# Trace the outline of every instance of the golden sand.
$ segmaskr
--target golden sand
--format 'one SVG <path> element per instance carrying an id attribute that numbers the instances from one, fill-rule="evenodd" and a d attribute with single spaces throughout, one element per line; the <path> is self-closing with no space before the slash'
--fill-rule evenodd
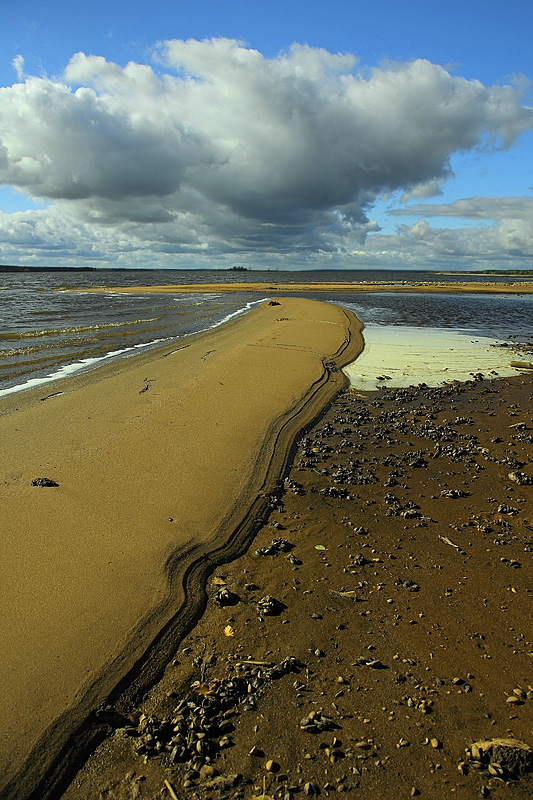
<path id="1" fill-rule="evenodd" d="M 295 434 L 316 415 L 346 381 L 336 369 L 353 360 L 362 349 L 361 327 L 354 315 L 338 307 L 310 300 L 283 298 L 277 305 L 267 303 L 217 329 L 55 384 L 60 393 L 47 397 L 42 388 L 4 398 L 0 403 L 2 540 L 2 641 L 0 679 L 0 716 L 4 720 L 0 757 L 2 785 L 22 797 L 44 777 L 59 749 L 142 655 L 164 625 L 202 596 L 201 586 L 192 587 L 189 570 L 192 563 L 203 563 L 205 572 L 214 553 L 221 552 L 226 558 L 246 543 L 254 513 L 259 513 L 283 468 Z M 47 477 L 59 487 L 31 486 L 33 479 Z M 195 590 L 196 597 L 187 599 L 184 585 Z"/>
<path id="2" fill-rule="evenodd" d="M 445 281 L 439 282 L 417 281 L 409 282 L 404 281 L 392 282 L 383 281 L 353 282 L 307 282 L 277 283 L 274 278 L 270 283 L 256 283 L 250 282 L 189 284 L 150 286 L 91 288 L 82 291 L 101 292 L 112 291 L 122 293 L 219 293 L 246 292 L 275 294 L 300 293 L 379 293 L 383 292 L 410 293 L 511 293 L 533 293 L 533 282 L 516 281 L 500 282 Z"/>

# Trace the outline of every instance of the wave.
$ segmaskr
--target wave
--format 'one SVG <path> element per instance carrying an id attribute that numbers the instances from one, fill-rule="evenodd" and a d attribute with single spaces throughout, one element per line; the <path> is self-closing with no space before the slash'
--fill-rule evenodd
<path id="1" fill-rule="evenodd" d="M 70 364 L 63 365 L 57 370 L 46 376 L 33 378 L 23 383 L 0 390 L 0 397 L 20 392 L 67 377 L 79 372 L 88 370 L 96 367 L 102 362 L 113 358 L 126 357 L 141 349 L 152 347 L 165 342 L 183 340 L 195 334 L 191 333 L 173 337 L 164 337 L 118 349 L 110 351 L 100 356 L 85 358 Z M 243 307 L 226 315 L 220 320 L 203 330 L 211 330 L 229 321 L 234 318 L 246 313 L 254 306 L 264 301 L 264 299 L 249 302 Z M 100 326 L 83 326 L 85 330 L 90 330 L 94 328 L 119 326 L 124 323 L 107 323 Z M 82 326 L 78 326 L 78 331 L 82 329 Z M 135 320 L 136 324 L 142 320 Z"/>
<path id="2" fill-rule="evenodd" d="M 49 375 L 44 377 L 30 379 L 24 383 L 15 386 L 0 390 L 0 397 L 6 396 L 60 379 L 81 371 L 89 369 L 97 365 L 98 363 L 111 358 L 118 357 L 139 349 L 153 346 L 171 340 L 171 337 L 154 340 L 150 342 L 142 343 L 118 350 L 109 352 L 102 356 L 86 358 L 71 364 L 65 365 Z"/>
<path id="3" fill-rule="evenodd" d="M 41 338 L 49 336 L 81 333 L 89 331 L 96 331 L 109 328 L 120 328 L 127 325 L 135 325 L 158 321 L 159 317 L 151 317 L 153 318 L 138 319 L 127 321 L 105 323 L 101 323 L 92 325 L 73 326 L 62 328 L 53 328 L 33 331 L 6 333 L 0 334 L 0 340 L 15 340 L 29 338 Z"/>

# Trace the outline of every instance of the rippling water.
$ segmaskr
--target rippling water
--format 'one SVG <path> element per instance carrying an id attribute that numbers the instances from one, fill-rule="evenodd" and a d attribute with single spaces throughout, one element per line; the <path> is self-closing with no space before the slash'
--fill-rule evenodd
<path id="1" fill-rule="evenodd" d="M 69 289 L 116 285 L 120 286 L 234 282 L 246 280 L 270 285 L 304 281 L 367 280 L 439 280 L 453 277 L 428 273 L 322 272 L 260 272 L 242 273 L 223 271 L 104 271 L 78 272 L 0 273 L 0 394 L 49 380 L 72 371 L 92 367 L 102 359 L 123 357 L 136 351 L 216 326 L 233 315 L 243 312 L 253 303 L 269 296 L 268 290 L 255 294 L 155 294 L 137 295 L 74 293 Z M 365 324 L 425 326 L 448 328 L 502 339 L 512 334 L 530 335 L 533 316 L 533 295 L 462 296 L 391 294 L 319 294 L 318 299 L 336 302 L 352 309 Z"/>

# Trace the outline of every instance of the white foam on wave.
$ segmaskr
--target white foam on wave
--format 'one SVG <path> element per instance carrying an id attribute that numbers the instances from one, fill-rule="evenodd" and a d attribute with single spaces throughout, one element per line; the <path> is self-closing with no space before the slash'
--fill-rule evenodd
<path id="1" fill-rule="evenodd" d="M 64 378 L 74 374 L 94 367 L 103 361 L 121 356 L 143 348 L 150 347 L 163 342 L 171 340 L 168 338 L 161 338 L 149 342 L 137 344 L 126 348 L 108 352 L 102 356 L 86 358 L 74 363 L 62 366 L 54 372 L 46 376 L 30 379 L 24 383 L 15 386 L 0 390 L 0 397 L 23 391 Z"/>
<path id="2" fill-rule="evenodd" d="M 180 341 L 194 334 L 190 333 L 177 337 L 171 337 L 156 339 L 145 343 L 141 343 L 121 349 L 108 352 L 102 356 L 86 358 L 74 363 L 62 366 L 57 370 L 46 376 L 30 379 L 24 383 L 0 390 L 0 397 L 2 397 L 23 391 L 67 377 L 79 372 L 88 370 L 97 367 L 101 362 L 122 356 L 133 355 L 135 351 L 173 340 Z M 234 318 L 246 313 L 254 306 L 265 301 L 263 299 L 256 301 L 251 301 L 242 308 L 228 314 L 224 318 L 204 330 L 211 330 Z"/>
<path id="3" fill-rule="evenodd" d="M 382 386 L 401 387 L 423 383 L 429 386 L 437 386 L 453 381 L 466 381 L 471 379 L 473 374 L 481 373 L 488 378 L 516 375 L 520 370 L 510 367 L 510 359 L 527 358 L 516 350 L 501 346 L 501 341 L 487 337 L 467 335 L 453 330 L 419 327 L 370 325 L 363 330 L 365 349 L 361 355 L 344 369 L 352 387 L 363 390 L 374 390 Z"/>
<path id="4" fill-rule="evenodd" d="M 212 325 L 210 329 L 212 329 L 248 312 L 250 310 L 255 306 L 265 302 L 265 298 L 261 298 L 263 299 L 248 302 L 244 307 L 236 311 L 232 312 L 227 315 L 219 322 Z"/>

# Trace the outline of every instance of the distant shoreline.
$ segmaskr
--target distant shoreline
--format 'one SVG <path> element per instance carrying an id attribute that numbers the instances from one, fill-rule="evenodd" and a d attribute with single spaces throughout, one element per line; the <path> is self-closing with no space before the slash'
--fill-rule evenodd
<path id="1" fill-rule="evenodd" d="M 468 276 L 519 277 L 533 277 L 533 270 L 488 270 L 474 271 L 428 270 L 406 270 L 402 269 L 396 270 L 384 268 L 366 269 L 362 270 L 354 269 L 316 269 L 291 271 L 291 270 L 266 269 L 258 270 L 251 268 L 213 268 L 199 267 L 189 268 L 171 267 L 165 268 L 133 267 L 47 266 L 0 265 L 0 273 L 77 272 L 93 272 L 97 273 L 106 272 L 189 272 L 264 272 L 281 273 L 292 272 L 296 275 L 300 272 L 315 272 L 319 273 L 340 272 L 352 273 L 357 272 L 392 272 L 396 271 L 400 274 L 407 272 L 419 272 L 423 274 L 432 273 L 436 275 Z"/>

